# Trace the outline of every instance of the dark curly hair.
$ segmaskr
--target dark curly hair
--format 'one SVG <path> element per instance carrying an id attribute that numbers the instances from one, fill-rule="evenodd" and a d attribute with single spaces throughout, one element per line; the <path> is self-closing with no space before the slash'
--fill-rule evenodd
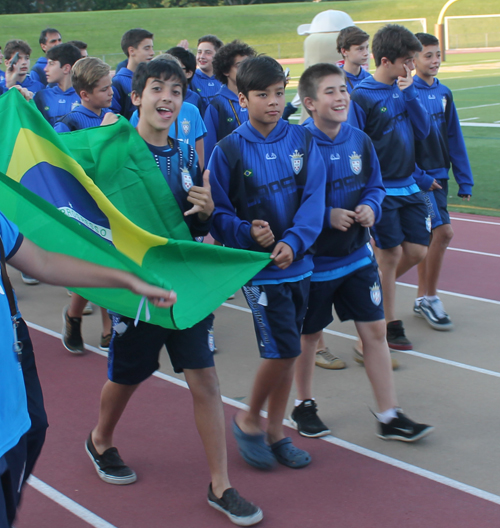
<path id="1" fill-rule="evenodd" d="M 225 45 L 220 48 L 215 55 L 213 61 L 213 70 L 215 78 L 223 84 L 227 84 L 228 80 L 227 75 L 233 65 L 234 60 L 236 56 L 253 57 L 257 56 L 255 50 L 250 46 L 239 40 L 235 40 Z"/>

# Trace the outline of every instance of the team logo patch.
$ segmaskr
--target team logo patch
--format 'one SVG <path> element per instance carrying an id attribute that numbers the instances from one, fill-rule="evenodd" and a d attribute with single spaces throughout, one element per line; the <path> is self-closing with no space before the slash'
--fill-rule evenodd
<path id="1" fill-rule="evenodd" d="M 387 111 L 387 107 L 381 107 L 381 112 L 386 112 Z"/>
<path id="2" fill-rule="evenodd" d="M 340 155 L 337 153 L 333 154 L 330 155 L 330 160 L 333 161 L 340 160 Z"/>
<path id="3" fill-rule="evenodd" d="M 66 100 L 64 99 L 59 99 L 58 102 L 60 104 L 65 104 L 66 102 Z"/>
<path id="4" fill-rule="evenodd" d="M 181 122 L 181 126 L 184 134 L 187 135 L 188 135 L 191 129 L 191 125 L 189 120 L 185 119 Z"/>
<path id="5" fill-rule="evenodd" d="M 249 169 L 248 169 L 246 170 L 245 170 L 243 174 L 244 174 L 245 177 L 249 177 L 253 176 L 253 171 Z"/>
<path id="6" fill-rule="evenodd" d="M 234 118 L 230 117 L 228 117 L 227 119 L 227 123 L 228 122 L 230 123 L 234 121 Z"/>
<path id="7" fill-rule="evenodd" d="M 399 94 L 395 93 L 393 93 L 392 96 L 394 98 L 398 98 L 400 97 Z"/>
<path id="8" fill-rule="evenodd" d="M 447 99 L 444 95 L 442 98 L 443 111 L 446 111 L 447 103 Z"/>
<path id="9" fill-rule="evenodd" d="M 362 162 L 360 154 L 359 156 L 354 150 L 353 153 L 350 157 L 349 155 L 350 161 L 350 165 L 351 169 L 356 175 L 360 174 L 360 173 L 362 169 Z"/>
<path id="10" fill-rule="evenodd" d="M 273 160 L 277 159 L 277 157 L 275 153 L 270 153 L 272 154 L 266 153 L 266 160 Z"/>
<path id="11" fill-rule="evenodd" d="M 435 95 L 432 94 L 428 96 L 428 99 L 433 100 L 435 99 Z"/>
<path id="12" fill-rule="evenodd" d="M 380 287 L 380 285 L 376 283 L 374 283 L 374 284 L 370 289 L 370 295 L 372 302 L 377 306 L 381 304 L 382 298 Z"/>
<path id="13" fill-rule="evenodd" d="M 293 170 L 296 175 L 298 175 L 301 170 L 303 166 L 303 154 L 299 153 L 297 149 L 296 149 L 292 155 L 290 155 Z"/>
<path id="14" fill-rule="evenodd" d="M 432 224 L 431 217 L 430 215 L 426 217 L 426 228 L 429 233 L 431 233 L 432 228 Z"/>
<path id="15" fill-rule="evenodd" d="M 184 167 L 181 172 L 182 178 L 182 184 L 185 191 L 188 192 L 191 188 L 193 186 L 193 182 L 190 174 L 188 168 Z"/>
<path id="16" fill-rule="evenodd" d="M 72 103 L 71 110 L 73 110 L 77 107 L 81 105 L 80 104 L 78 101 L 76 101 Z"/>
<path id="17" fill-rule="evenodd" d="M 213 327 L 209 330 L 208 335 L 208 345 L 210 352 L 214 352 L 215 350 L 214 332 Z"/>
<path id="18" fill-rule="evenodd" d="M 48 111 L 50 109 L 49 106 L 45 106 L 44 109 L 46 111 Z"/>

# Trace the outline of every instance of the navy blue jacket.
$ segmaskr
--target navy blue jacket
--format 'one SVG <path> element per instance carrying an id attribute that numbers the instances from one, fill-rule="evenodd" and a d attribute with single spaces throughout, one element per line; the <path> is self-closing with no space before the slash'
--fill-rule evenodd
<path id="1" fill-rule="evenodd" d="M 385 187 L 399 187 L 416 186 L 412 175 L 415 169 L 415 138 L 422 140 L 428 136 L 430 129 L 430 116 L 419 101 L 416 88 L 412 85 L 404 90 L 400 90 L 397 84 L 389 85 L 378 82 L 372 77 L 368 77 L 357 86 L 351 94 L 351 106 L 349 111 L 348 122 L 368 134 L 374 145 L 380 163 L 382 175 Z"/>
<path id="2" fill-rule="evenodd" d="M 45 70 L 46 65 L 47 67 L 48 60 L 45 55 L 38 59 L 31 69 L 30 75 L 33 80 L 40 82 L 45 86 L 47 86 L 47 80 Z"/>
<path id="3" fill-rule="evenodd" d="M 60 133 L 73 131 L 88 128 L 100 126 L 105 114 L 111 111 L 107 108 L 101 109 L 101 113 L 99 116 L 82 105 L 80 105 L 70 112 L 55 124 L 54 128 L 56 132 Z"/>
<path id="4" fill-rule="evenodd" d="M 238 96 L 228 89 L 224 84 L 219 92 L 211 101 L 206 110 L 204 120 L 207 131 L 207 135 L 204 141 L 205 160 L 209 160 L 216 143 L 228 135 L 243 123 L 248 120 L 248 112 L 246 108 L 241 108 L 239 104 Z"/>
<path id="5" fill-rule="evenodd" d="M 205 111 L 212 98 L 218 93 L 222 85 L 214 76 L 210 77 L 198 69 L 196 69 L 190 83 L 192 90 L 202 98 L 204 110 Z"/>
<path id="6" fill-rule="evenodd" d="M 133 72 L 126 67 L 121 69 L 112 79 L 113 95 L 113 100 L 111 105 L 111 109 L 114 113 L 123 115 L 127 120 L 131 117 L 136 108 L 132 103 L 131 98 L 132 84 Z"/>
<path id="7" fill-rule="evenodd" d="M 315 272 L 333 269 L 348 265 L 352 262 L 371 255 L 370 249 L 366 247 L 370 238 L 369 229 L 356 222 L 345 232 L 331 227 L 330 210 L 338 208 L 354 211 L 357 206 L 363 204 L 367 205 L 373 210 L 376 222 L 380 219 L 382 212 L 381 204 L 386 194 L 382 181 L 378 159 L 372 143 L 366 134 L 346 123 L 342 124 L 339 134 L 333 141 L 324 133 L 315 126 L 313 121 L 304 126 L 313 134 L 326 168 L 326 178 L 325 211 L 322 231 L 316 242 L 314 260 Z"/>
<path id="8" fill-rule="evenodd" d="M 38 108 L 42 114 L 53 127 L 54 127 L 56 123 L 80 104 L 80 98 L 72 87 L 65 91 L 62 91 L 57 85 L 52 88 L 46 88 L 40 91 L 35 95 L 34 100 Z"/>
<path id="9" fill-rule="evenodd" d="M 308 251 L 314 243 L 322 228 L 324 212 L 325 190 L 325 168 L 319 151 L 310 132 L 303 127 L 280 120 L 266 139 L 247 121 L 218 143 L 214 150 L 208 166 L 215 208 L 212 232 L 215 239 L 230 247 L 271 253 L 275 245 L 264 249 L 251 237 L 251 224 L 254 219 L 268 221 L 276 241 L 283 241 L 292 248 L 295 260 L 285 271 L 272 264 L 257 274 L 254 280 L 286 281 L 309 273 L 313 270 L 312 254 Z"/>
<path id="10" fill-rule="evenodd" d="M 415 141 L 416 163 L 417 165 L 414 176 L 421 189 L 427 192 L 435 179 L 449 179 L 449 168 L 453 166 L 453 173 L 459 187 L 458 195 L 471 195 L 474 182 L 472 173 L 458 116 L 451 91 L 435 77 L 432 86 L 416 75 L 413 80 L 421 102 L 428 112 L 431 118 L 431 130 L 427 139 Z"/>

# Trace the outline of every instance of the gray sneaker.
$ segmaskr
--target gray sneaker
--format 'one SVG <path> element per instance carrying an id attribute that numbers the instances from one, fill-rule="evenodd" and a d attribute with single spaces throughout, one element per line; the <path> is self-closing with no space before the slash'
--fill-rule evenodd
<path id="1" fill-rule="evenodd" d="M 421 298 L 416 298 L 414 302 L 413 311 L 414 316 L 421 318 L 423 317 L 421 311 L 421 304 L 423 300 L 423 297 L 419 297 Z"/>
<path id="2" fill-rule="evenodd" d="M 438 298 L 430 301 L 424 298 L 421 304 L 420 308 L 422 316 L 431 327 L 437 330 L 444 331 L 448 331 L 453 328 L 453 324 L 444 309 L 442 301 Z"/>

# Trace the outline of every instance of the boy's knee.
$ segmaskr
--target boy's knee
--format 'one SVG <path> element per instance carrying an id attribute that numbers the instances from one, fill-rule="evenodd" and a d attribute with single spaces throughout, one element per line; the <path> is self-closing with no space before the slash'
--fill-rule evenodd
<path id="1" fill-rule="evenodd" d="M 454 235 L 453 227 L 449 224 L 443 224 L 435 229 L 433 232 L 433 242 L 438 243 L 442 246 L 447 247 L 451 241 Z"/>
<path id="2" fill-rule="evenodd" d="M 207 368 L 205 369 L 199 369 L 185 370 L 184 372 L 191 392 L 194 398 L 204 398 L 204 399 L 216 397 L 220 397 L 220 390 L 218 377 L 215 368 Z"/>
<path id="3" fill-rule="evenodd" d="M 403 249 L 401 245 L 395 247 L 386 249 L 379 249 L 377 252 L 377 260 L 379 264 L 384 267 L 395 268 L 399 262 L 401 258 Z"/>

